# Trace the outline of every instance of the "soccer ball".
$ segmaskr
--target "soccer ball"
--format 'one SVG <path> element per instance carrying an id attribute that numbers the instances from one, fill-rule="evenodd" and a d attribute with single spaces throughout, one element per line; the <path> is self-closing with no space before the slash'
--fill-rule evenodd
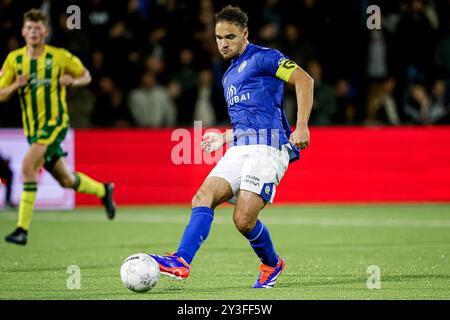
<path id="1" fill-rule="evenodd" d="M 155 287 L 159 280 L 160 276 L 159 265 L 152 257 L 147 254 L 142 253 L 138 253 L 130 256 L 125 259 L 121 267 L 120 272 L 121 278 L 124 285 L 129 289 L 135 292 L 143 293 L 148 291 Z"/>

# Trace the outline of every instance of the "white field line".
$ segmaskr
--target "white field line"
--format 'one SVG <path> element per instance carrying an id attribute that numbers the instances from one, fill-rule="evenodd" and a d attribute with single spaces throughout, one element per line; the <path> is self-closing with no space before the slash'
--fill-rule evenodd
<path id="1" fill-rule="evenodd" d="M 321 226 L 335 226 L 376 227 L 409 227 L 442 228 L 450 228 L 450 220 L 426 219 L 393 219 L 371 218 L 357 218 L 343 217 L 337 218 L 315 217 L 290 217 L 277 216 L 267 217 L 261 216 L 263 222 L 269 225 L 288 225 Z M 181 216 L 166 215 L 140 214 L 127 213 L 122 215 L 119 213 L 116 218 L 112 223 L 155 223 L 178 224 L 187 224 L 189 219 L 189 215 Z M 41 214 L 37 211 L 33 216 L 33 221 L 58 222 L 62 221 L 85 222 L 107 222 L 106 216 L 101 213 L 91 213 L 87 212 L 79 213 L 47 213 Z M 215 216 L 213 224 L 232 224 L 232 219 L 231 214 L 229 217 Z M 16 214 L 0 214 L 0 220 L 17 220 Z"/>

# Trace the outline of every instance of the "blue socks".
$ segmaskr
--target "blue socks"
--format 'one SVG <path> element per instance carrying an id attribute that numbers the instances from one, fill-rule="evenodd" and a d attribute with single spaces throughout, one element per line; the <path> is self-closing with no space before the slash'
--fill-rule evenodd
<path id="1" fill-rule="evenodd" d="M 258 219 L 254 228 L 246 237 L 249 241 L 251 246 L 256 254 L 260 259 L 262 263 L 271 267 L 275 267 L 278 262 L 278 257 L 276 253 L 268 230 L 266 226 Z"/>
<path id="2" fill-rule="evenodd" d="M 176 255 L 184 259 L 186 263 L 191 264 L 192 260 L 202 244 L 207 238 L 209 234 L 214 216 L 214 212 L 211 208 L 205 207 L 197 207 L 192 209 L 190 220 L 186 227 L 179 245 Z"/>
<path id="3" fill-rule="evenodd" d="M 192 260 L 202 244 L 207 238 L 209 234 L 214 216 L 214 212 L 211 208 L 205 207 L 197 207 L 192 209 L 190 220 L 185 229 L 176 253 L 177 256 L 183 258 L 186 263 L 191 264 Z M 254 228 L 246 237 L 249 241 L 252 248 L 263 264 L 274 267 L 278 264 L 278 257 L 276 253 L 267 227 L 258 219 Z"/>

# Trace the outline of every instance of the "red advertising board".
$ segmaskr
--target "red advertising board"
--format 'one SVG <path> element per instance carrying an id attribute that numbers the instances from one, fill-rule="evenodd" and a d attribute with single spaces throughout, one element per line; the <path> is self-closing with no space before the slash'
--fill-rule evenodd
<path id="1" fill-rule="evenodd" d="M 450 202 L 450 126 L 440 127 L 378 127 L 374 128 L 360 127 L 311 127 L 311 146 L 303 152 L 300 160 L 290 165 L 277 190 L 275 203 L 341 203 L 364 202 Z M 174 129 L 148 130 L 118 130 L 77 130 L 75 137 L 75 155 L 76 169 L 103 181 L 113 181 L 116 185 L 116 200 L 118 204 L 189 204 L 193 195 L 214 165 L 205 163 L 205 159 L 198 145 L 201 134 L 192 129 L 183 129 L 174 135 Z M 80 205 L 99 203 L 94 197 L 77 194 L 76 203 Z M 195 149 L 180 152 L 182 146 L 193 145 L 195 141 Z M 181 155 L 184 162 L 179 165 L 180 156 L 174 162 L 174 155 Z M 186 133 L 191 134 L 186 138 L 181 138 Z"/>

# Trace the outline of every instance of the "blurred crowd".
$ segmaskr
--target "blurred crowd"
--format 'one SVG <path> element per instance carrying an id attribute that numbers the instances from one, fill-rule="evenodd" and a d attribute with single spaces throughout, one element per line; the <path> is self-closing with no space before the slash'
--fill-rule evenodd
<path id="1" fill-rule="evenodd" d="M 203 120 L 203 126 L 228 125 L 227 107 L 224 100 L 221 79 L 230 62 L 223 62 L 217 51 L 214 35 L 214 14 L 228 4 L 238 5 L 249 14 L 250 42 L 278 49 L 295 61 L 315 79 L 314 102 L 310 125 L 379 125 L 450 124 L 450 0 L 388 0 L 382 1 L 354 0 L 250 0 L 246 1 L 228 0 L 82 0 L 78 1 L 60 0 L 0 0 L 0 59 L 2 63 L 9 52 L 24 45 L 20 32 L 23 12 L 33 7 L 43 9 L 51 17 L 48 44 L 66 48 L 81 59 L 92 75 L 93 81 L 89 87 L 68 90 L 68 99 L 72 126 L 76 128 L 107 127 L 153 127 L 192 126 L 194 120 Z M 0 106 L 0 127 L 21 126 L 21 115 L 18 101 L 16 97 Z M 67 7 L 74 4 L 81 8 L 81 30 L 69 30 L 67 26 Z M 285 109 L 291 123 L 295 123 L 296 103 L 294 88 L 286 85 Z M 378 5 L 381 10 L 381 29 L 369 30 L 366 20 L 372 15 L 365 12 L 370 5 Z"/>

